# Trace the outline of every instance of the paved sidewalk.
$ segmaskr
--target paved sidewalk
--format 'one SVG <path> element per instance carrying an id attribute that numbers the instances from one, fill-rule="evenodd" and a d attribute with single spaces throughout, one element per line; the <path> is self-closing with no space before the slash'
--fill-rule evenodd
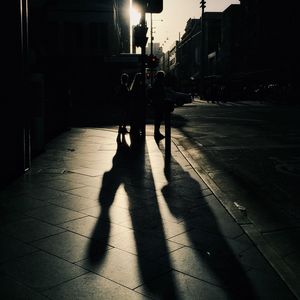
<path id="1" fill-rule="evenodd" d="M 197 103 L 200 103 L 208 105 L 213 105 L 232 106 L 265 106 L 272 105 L 272 102 L 264 101 L 251 100 L 235 101 L 231 101 L 231 100 L 223 102 L 224 101 L 211 101 L 203 100 L 198 97 L 195 97 L 193 101 Z"/>
<path id="2" fill-rule="evenodd" d="M 171 163 L 166 163 L 164 159 L 164 140 L 157 145 L 152 135 L 153 127 L 148 125 L 146 143 L 130 147 L 129 135 L 117 141 L 117 127 L 92 129 L 88 128 L 74 128 L 62 134 L 49 143 L 45 152 L 33 161 L 31 170 L 0 193 L 0 295 L 2 299 L 199 299 L 296 299 L 287 287 L 242 229 L 231 216 L 173 143 Z"/>

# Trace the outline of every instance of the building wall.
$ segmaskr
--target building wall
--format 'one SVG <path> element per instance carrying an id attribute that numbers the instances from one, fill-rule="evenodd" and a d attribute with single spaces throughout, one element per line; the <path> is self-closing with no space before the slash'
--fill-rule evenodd
<path id="1" fill-rule="evenodd" d="M 6 21 L 7 30 L 2 38 L 5 54 L 5 62 L 2 66 L 2 70 L 5 75 L 2 91 L 5 96 L 1 102 L 0 116 L 2 132 L 1 137 L 0 161 L 2 170 L 0 177 L 0 188 L 4 187 L 30 167 L 30 162 L 33 157 L 43 150 L 44 143 L 54 135 L 59 133 L 66 128 L 70 81 L 75 78 L 80 80 L 73 81 L 73 86 L 84 81 L 82 74 L 90 74 L 85 83 L 100 71 L 109 71 L 109 66 L 104 66 L 102 56 L 121 52 L 129 52 L 129 20 L 122 9 L 129 0 L 102 1 L 57 0 L 12 0 L 5 3 L 4 10 L 8 17 Z M 93 84 L 99 84 L 100 78 L 94 78 Z M 100 65 L 106 67 L 106 70 L 98 69 Z M 81 100 L 89 102 L 85 97 Z"/>
<path id="2" fill-rule="evenodd" d="M 249 71 L 262 70 L 276 70 L 288 74 L 293 68 L 293 63 L 296 53 L 296 49 L 294 45 L 294 41 L 296 34 L 296 1 L 288 0 L 281 5 L 275 4 L 267 0 L 257 1 L 241 0 L 242 28 L 242 41 L 244 60 L 244 68 Z"/>
<path id="3" fill-rule="evenodd" d="M 226 77 L 230 77 L 234 73 L 243 71 L 242 49 L 241 40 L 241 9 L 240 5 L 230 5 L 222 14 L 221 35 L 221 39 L 218 51 L 218 73 Z"/>
<path id="4" fill-rule="evenodd" d="M 231 5 L 221 13 L 209 12 L 204 12 L 204 55 L 201 54 L 202 44 L 201 19 L 191 19 L 187 22 L 184 35 L 176 48 L 176 64 L 173 64 L 174 57 L 172 48 L 169 52 L 168 63 L 164 63 L 168 71 L 178 76 L 180 82 L 184 85 L 188 84 L 189 78 L 194 77 L 200 81 L 200 76 L 203 70 L 206 77 L 214 77 L 219 85 L 229 80 L 243 88 L 249 82 L 253 87 L 252 80 L 257 85 L 275 83 L 282 85 L 283 89 L 287 86 L 292 85 L 292 96 L 295 100 L 299 92 L 296 76 L 298 48 L 295 41 L 297 34 L 298 23 L 296 13 L 296 1 L 289 0 L 281 5 L 276 5 L 269 0 L 241 0 L 239 5 Z M 203 56 L 205 65 L 201 66 Z"/>
<path id="5" fill-rule="evenodd" d="M 152 47 L 152 51 L 153 55 L 154 55 L 159 59 L 160 59 L 163 53 L 162 51 L 162 47 L 161 47 L 160 43 L 153 43 Z M 148 43 L 146 47 L 146 53 L 147 55 L 151 54 L 151 43 Z"/>
<path id="6" fill-rule="evenodd" d="M 177 60 L 176 73 L 182 85 L 182 90 L 188 90 L 191 84 L 198 84 L 203 71 L 204 76 L 208 76 L 215 72 L 215 62 L 209 64 L 209 55 L 213 52 L 217 51 L 221 37 L 221 13 L 214 13 L 208 12 L 204 14 L 204 29 L 205 35 L 202 40 L 201 19 L 192 19 L 188 20 L 185 30 L 185 32 L 177 48 Z M 204 39 L 203 49 L 201 44 Z M 203 61 L 202 58 L 202 49 L 203 51 Z"/>
<path id="7" fill-rule="evenodd" d="M 31 42 L 34 61 L 34 72 L 45 74 L 45 106 L 46 130 L 49 136 L 55 134 L 67 126 L 66 119 L 71 103 L 73 108 L 84 105 L 86 109 L 96 105 L 102 105 L 111 101 L 103 94 L 111 94 L 112 84 L 116 78 L 113 70 L 105 58 L 122 53 L 130 52 L 129 7 L 129 0 L 111 0 L 97 1 L 61 0 L 55 1 L 33 2 L 31 8 Z"/>
<path id="8" fill-rule="evenodd" d="M 201 52 L 201 24 L 200 19 L 189 19 L 186 26 L 185 31 L 179 44 L 178 42 L 176 60 L 177 58 L 176 73 L 178 78 L 182 85 L 181 89 L 185 89 L 185 87 L 189 85 L 190 78 L 198 75 L 200 71 L 201 67 L 201 62 L 200 58 Z"/>
<path id="9" fill-rule="evenodd" d="M 1 136 L 0 159 L 1 168 L 0 181 L 0 190 L 8 184 L 15 178 L 23 173 L 30 163 L 28 159 L 29 149 L 28 139 L 29 105 L 29 100 L 26 96 L 25 82 L 25 78 L 27 71 L 27 64 L 26 53 L 28 52 L 27 45 L 27 17 L 22 12 L 26 11 L 27 2 L 13 0 L 5 3 L 5 12 L 8 17 L 5 24 L 9 30 L 4 30 L 4 34 L 2 37 L 2 50 L 4 50 L 2 68 L 3 75 L 1 89 L 2 93 L 0 115 Z"/>
<path id="10" fill-rule="evenodd" d="M 121 52 L 129 52 L 129 19 L 126 19 L 126 0 L 112 1 L 69 1 L 65 0 L 46 3 L 41 9 L 39 13 L 43 13 L 44 20 L 42 27 L 36 38 L 39 42 L 44 41 L 40 47 L 45 47 L 46 53 L 53 53 L 62 55 L 66 54 L 87 55 L 106 55 L 117 54 Z M 45 32 L 49 32 L 49 37 L 44 37 Z"/>

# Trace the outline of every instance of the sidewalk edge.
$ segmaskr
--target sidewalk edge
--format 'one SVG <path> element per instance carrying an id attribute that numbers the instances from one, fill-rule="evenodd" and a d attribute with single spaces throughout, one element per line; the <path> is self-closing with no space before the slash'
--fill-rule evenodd
<path id="1" fill-rule="evenodd" d="M 201 167 L 192 157 L 186 149 L 180 145 L 176 138 L 172 137 L 172 141 L 173 143 L 190 165 L 193 169 L 209 188 L 229 214 L 233 217 L 250 239 L 257 247 L 263 256 L 269 263 L 287 286 L 296 298 L 300 300 L 300 288 L 297 283 L 298 283 L 297 278 L 288 266 L 268 243 L 262 235 L 255 228 L 254 224 L 248 219 L 246 215 L 241 213 L 232 203 L 228 198 L 228 195 L 221 190 L 216 184 L 206 173 Z"/>

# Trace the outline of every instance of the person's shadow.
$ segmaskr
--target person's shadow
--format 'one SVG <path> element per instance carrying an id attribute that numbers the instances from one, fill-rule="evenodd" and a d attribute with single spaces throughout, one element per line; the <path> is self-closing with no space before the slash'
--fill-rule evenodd
<path id="1" fill-rule="evenodd" d="M 117 151 L 113 158 L 113 166 L 108 172 L 104 173 L 101 189 L 99 195 L 99 201 L 101 208 L 100 214 L 96 224 L 93 230 L 92 237 L 88 249 L 88 259 L 91 264 L 100 268 L 108 252 L 109 238 L 111 229 L 110 210 L 116 195 L 118 188 L 123 185 L 129 201 L 129 207 L 138 263 L 141 279 L 146 293 L 152 295 L 159 297 L 159 299 L 177 299 L 177 292 L 172 273 L 168 254 L 169 252 L 167 245 L 158 203 L 155 192 L 154 182 L 149 157 L 146 152 L 146 146 L 143 140 L 131 140 L 130 147 L 127 142 L 124 134 L 118 134 L 117 141 Z M 168 286 L 168 290 L 162 290 L 150 283 L 157 277 L 157 270 L 163 277 Z M 163 265 L 156 267 L 157 259 L 164 255 L 164 261 Z M 146 212 L 148 207 L 151 207 L 151 215 Z"/>
<path id="2" fill-rule="evenodd" d="M 109 214 L 110 208 L 113 203 L 117 190 L 126 178 L 127 174 L 127 170 L 130 165 L 128 158 L 130 155 L 130 148 L 125 138 L 125 134 L 121 134 L 119 133 L 117 137 L 117 150 L 113 158 L 113 164 L 112 169 L 104 173 L 100 193 L 99 192 L 100 215 L 94 228 L 92 234 L 92 238 L 89 245 L 89 251 L 88 260 L 94 265 L 100 266 L 106 254 L 110 234 L 111 224 Z"/>
<path id="3" fill-rule="evenodd" d="M 186 234 L 186 240 L 183 238 L 184 243 L 189 247 L 185 255 L 191 255 L 193 263 L 190 268 L 182 265 L 172 267 L 187 268 L 186 271 L 191 275 L 222 287 L 230 299 L 256 299 L 255 294 L 251 283 L 247 277 L 245 267 L 244 269 L 228 243 L 229 239 L 226 239 L 218 222 L 220 217 L 225 218 L 229 217 L 228 221 L 233 221 L 230 216 L 226 213 L 222 215 L 225 210 L 215 197 L 207 201 L 204 197 L 207 191 L 200 184 L 197 180 L 192 177 L 189 172 L 184 170 L 172 155 L 168 163 L 165 159 L 164 173 L 168 182 L 161 190 L 170 211 L 174 216 L 184 224 L 187 230 Z M 180 237 L 175 237 L 174 241 L 181 243 Z M 211 201 L 215 201 L 215 206 L 213 202 L 209 203 Z"/>

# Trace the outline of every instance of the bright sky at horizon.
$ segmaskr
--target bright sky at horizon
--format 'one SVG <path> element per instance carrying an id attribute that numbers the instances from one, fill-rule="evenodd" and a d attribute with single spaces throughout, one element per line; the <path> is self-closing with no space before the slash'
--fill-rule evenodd
<path id="1" fill-rule="evenodd" d="M 189 18 L 199 18 L 201 15 L 200 0 L 163 0 L 163 10 L 161 13 L 152 15 L 153 23 L 153 31 L 154 43 L 160 43 L 163 47 L 163 52 L 168 51 L 175 41 L 179 39 L 179 36 L 183 35 L 186 24 Z M 238 0 L 206 0 L 206 6 L 205 11 L 216 12 L 220 12 L 227 8 L 231 4 L 238 4 L 241 2 Z M 147 36 L 149 37 L 148 41 L 150 41 L 150 28 L 151 24 L 150 19 L 150 14 L 146 14 L 147 26 L 149 27 Z"/>

